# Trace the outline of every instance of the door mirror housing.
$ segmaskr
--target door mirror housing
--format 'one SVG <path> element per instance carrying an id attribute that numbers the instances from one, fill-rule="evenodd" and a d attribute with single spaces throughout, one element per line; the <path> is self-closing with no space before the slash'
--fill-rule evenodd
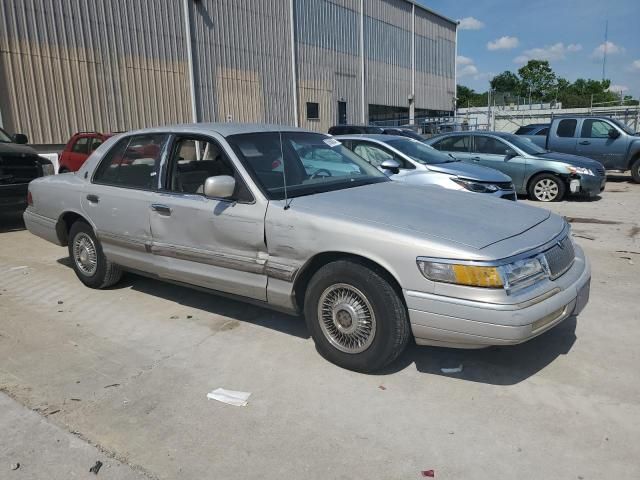
<path id="1" fill-rule="evenodd" d="M 28 142 L 28 137 L 25 135 L 21 133 L 16 133 L 13 138 L 14 142 L 17 144 L 27 144 Z"/>
<path id="2" fill-rule="evenodd" d="M 400 167 L 400 163 L 395 160 L 391 159 L 390 159 L 383 161 L 380 167 L 385 170 L 389 170 L 392 174 L 398 174 L 399 172 Z"/>
<path id="3" fill-rule="evenodd" d="M 226 199 L 230 199 L 234 194 L 236 182 L 232 176 L 224 175 L 208 177 L 205 181 L 204 188 L 204 195 L 208 197 Z"/>
<path id="4" fill-rule="evenodd" d="M 505 160 L 508 160 L 517 156 L 519 156 L 518 155 L 515 150 L 511 149 L 512 148 L 507 148 L 505 151 Z"/>
<path id="5" fill-rule="evenodd" d="M 611 139 L 615 139 L 619 137 L 620 136 L 620 132 L 616 129 L 615 128 L 611 128 L 608 132 L 608 137 Z"/>

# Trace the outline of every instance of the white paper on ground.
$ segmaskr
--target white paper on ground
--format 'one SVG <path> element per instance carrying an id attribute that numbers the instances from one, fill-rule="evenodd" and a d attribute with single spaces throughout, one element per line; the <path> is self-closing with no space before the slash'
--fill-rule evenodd
<path id="1" fill-rule="evenodd" d="M 246 406 L 249 398 L 251 394 L 250 392 L 246 392 L 227 390 L 223 388 L 218 388 L 207 394 L 207 398 L 219 401 L 228 404 L 236 406 Z"/>
<path id="2" fill-rule="evenodd" d="M 462 364 L 461 363 L 458 367 L 450 368 L 441 368 L 441 372 L 444 373 L 458 373 L 462 372 L 463 368 Z"/>

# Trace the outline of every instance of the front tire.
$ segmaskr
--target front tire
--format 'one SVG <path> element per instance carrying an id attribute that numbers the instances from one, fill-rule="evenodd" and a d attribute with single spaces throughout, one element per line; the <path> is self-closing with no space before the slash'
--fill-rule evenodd
<path id="1" fill-rule="evenodd" d="M 324 358 L 341 367 L 360 372 L 369 372 L 380 370 L 398 357 L 406 347 L 410 334 L 410 327 L 406 308 L 399 294 L 380 271 L 370 268 L 359 261 L 339 260 L 328 264 L 319 269 L 309 282 L 305 296 L 304 309 L 306 322 L 317 349 Z"/>
<path id="2" fill-rule="evenodd" d="M 91 288 L 99 289 L 106 288 L 115 284 L 122 278 L 122 270 L 116 265 L 111 262 L 104 256 L 100 242 L 97 239 L 90 225 L 83 221 L 76 221 L 72 226 L 69 233 L 69 241 L 68 245 L 69 255 L 75 272 L 82 283 Z"/>
<path id="3" fill-rule="evenodd" d="M 552 174 L 543 173 L 535 176 L 531 181 L 529 185 L 528 191 L 530 199 L 543 202 L 554 202 L 562 200 L 564 198 L 566 187 L 562 179 Z"/>
<path id="4" fill-rule="evenodd" d="M 631 167 L 631 174 L 633 182 L 638 183 L 640 183 L 640 157 L 638 157 L 634 162 Z"/>

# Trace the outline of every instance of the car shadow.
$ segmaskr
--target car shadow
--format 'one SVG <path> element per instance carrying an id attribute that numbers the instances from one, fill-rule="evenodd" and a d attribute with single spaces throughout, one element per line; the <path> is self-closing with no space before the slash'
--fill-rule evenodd
<path id="1" fill-rule="evenodd" d="M 24 230 L 26 228 L 22 217 L 22 213 L 10 214 L 2 213 L 0 216 L 0 233 Z"/>
<path id="2" fill-rule="evenodd" d="M 545 333 L 525 343 L 512 346 L 496 346 L 483 349 L 469 350 L 439 347 L 417 346 L 413 342 L 401 356 L 385 370 L 378 373 L 381 375 L 392 374 L 414 364 L 419 372 L 474 382 L 505 386 L 517 384 L 535 374 L 553 362 L 556 358 L 569 352 L 576 340 L 575 332 L 577 320 L 572 316 Z M 445 373 L 441 369 L 455 369 L 460 366 L 462 370 L 458 373 Z"/>
<path id="3" fill-rule="evenodd" d="M 384 369 L 372 374 L 379 376 L 391 375 L 407 368 L 414 364 L 417 371 L 427 374 L 450 377 L 466 381 L 507 386 L 519 383 L 543 369 L 560 356 L 568 353 L 575 342 L 576 317 L 570 317 L 560 324 L 541 335 L 523 344 L 511 346 L 500 346 L 471 350 L 424 346 L 418 346 L 411 340 L 405 351 L 398 359 Z M 310 336 L 303 318 L 289 315 L 210 292 L 204 291 L 130 273 L 111 289 L 131 288 L 136 291 L 174 302 L 180 305 L 231 318 L 308 340 Z M 458 373 L 443 373 L 441 368 L 455 368 L 461 365 L 463 370 Z M 71 260 L 67 257 L 56 260 L 60 264 L 72 269 Z"/>
<path id="4" fill-rule="evenodd" d="M 286 314 L 231 298 L 212 292 L 203 291 L 190 287 L 183 286 L 127 272 L 121 281 L 110 289 L 118 289 L 129 288 L 138 292 L 168 300 L 183 306 L 249 323 L 266 328 L 305 339 L 311 338 L 303 318 Z M 73 267 L 70 258 L 65 257 L 57 260 L 58 263 L 69 268 Z"/>

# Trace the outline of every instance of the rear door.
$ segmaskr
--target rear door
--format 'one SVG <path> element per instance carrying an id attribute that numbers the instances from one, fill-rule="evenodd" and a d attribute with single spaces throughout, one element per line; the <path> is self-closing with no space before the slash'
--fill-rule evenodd
<path id="1" fill-rule="evenodd" d="M 510 177 L 517 189 L 521 188 L 524 182 L 527 160 L 521 156 L 507 157 L 508 150 L 513 150 L 510 146 L 502 140 L 494 137 L 481 135 L 474 135 L 473 152 L 471 157 L 473 162 L 501 171 Z"/>
<path id="2" fill-rule="evenodd" d="M 266 301 L 267 278 L 264 269 L 267 256 L 264 238 L 264 221 L 267 205 L 266 201 L 254 198 L 246 186 L 246 182 L 230 159 L 229 154 L 218 140 L 212 137 L 195 135 L 178 135 L 175 139 L 170 149 L 162 191 L 158 192 L 150 208 L 150 222 L 153 241 L 151 251 L 161 262 L 160 276 L 220 291 Z M 232 176 L 236 181 L 236 189 L 233 198 L 227 199 L 205 197 L 204 184 L 207 178 L 220 175 Z M 280 161 L 274 160 L 271 168 L 281 168 Z"/>
<path id="3" fill-rule="evenodd" d="M 81 201 L 84 210 L 93 223 L 106 255 L 113 261 L 126 267 L 148 271 L 155 273 L 155 260 L 149 252 L 152 241 L 149 216 L 151 206 L 155 199 L 158 183 L 158 171 L 161 160 L 166 151 L 168 140 L 168 134 L 148 134 L 125 137 L 118 142 L 105 155 L 98 166 L 90 183 L 83 194 Z"/>
<path id="4" fill-rule="evenodd" d="M 612 124 L 604 120 L 594 119 L 583 119 L 580 137 L 578 142 L 576 151 L 578 155 L 589 157 L 602 163 L 606 169 L 626 169 L 625 162 L 628 141 L 623 134 L 615 139 L 609 138 L 609 130 L 614 129 L 618 131 Z"/>

